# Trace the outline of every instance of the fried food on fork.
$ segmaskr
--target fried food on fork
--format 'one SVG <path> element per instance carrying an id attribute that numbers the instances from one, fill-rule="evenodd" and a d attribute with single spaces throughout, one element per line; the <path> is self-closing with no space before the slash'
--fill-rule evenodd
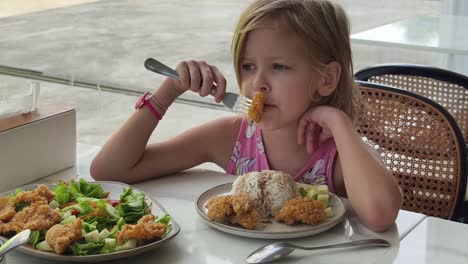
<path id="1" fill-rule="evenodd" d="M 232 195 L 217 196 L 212 198 L 207 202 L 205 206 L 208 210 L 207 216 L 210 220 L 214 220 L 224 222 L 241 225 L 243 227 L 247 229 L 254 229 L 256 225 L 261 221 L 261 217 L 257 210 L 253 208 L 252 201 L 248 193 L 243 192 L 238 194 Z"/>
<path id="2" fill-rule="evenodd" d="M 304 197 L 298 196 L 286 202 L 281 209 L 277 211 L 275 215 L 275 219 L 280 222 L 284 222 L 290 225 L 297 223 L 311 224 L 315 224 L 325 219 L 326 215 L 324 211 L 324 205 L 320 201 L 314 200 L 309 197 Z"/>
<path id="3" fill-rule="evenodd" d="M 248 113 L 248 117 L 252 120 L 257 123 L 261 121 L 263 113 L 263 109 L 264 103 L 266 100 L 266 94 L 262 92 L 257 92 L 253 97 L 251 106 L 249 108 Z"/>
<path id="4" fill-rule="evenodd" d="M 117 242 L 120 244 L 130 239 L 135 239 L 139 241 L 155 241 L 163 237 L 167 230 L 166 225 L 159 223 L 155 222 L 155 216 L 150 214 L 146 215 L 139 219 L 136 225 L 128 224 L 123 225 L 121 230 L 117 234 Z"/>
<path id="5" fill-rule="evenodd" d="M 78 241 L 82 236 L 81 227 L 82 229 L 82 220 L 78 218 L 73 223 L 67 224 L 57 224 L 51 227 L 47 232 L 45 237 L 47 242 L 57 254 L 61 254 L 71 245 L 76 241 Z"/>

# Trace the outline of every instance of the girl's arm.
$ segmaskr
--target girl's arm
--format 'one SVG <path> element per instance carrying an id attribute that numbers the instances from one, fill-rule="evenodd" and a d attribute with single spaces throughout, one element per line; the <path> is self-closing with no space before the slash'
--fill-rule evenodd
<path id="1" fill-rule="evenodd" d="M 147 145 L 149 138 L 157 124 L 157 120 L 147 108 L 143 107 L 135 112 L 123 126 L 109 140 L 94 159 L 91 165 L 91 176 L 97 180 L 110 180 L 130 183 L 154 178 L 190 168 L 205 162 L 213 162 L 223 168 L 227 166 L 237 135 L 241 120 L 237 117 L 230 117 L 216 120 L 193 128 L 169 140 Z M 155 93 L 156 97 L 163 87 Z"/>
<path id="2" fill-rule="evenodd" d="M 220 119 L 191 129 L 167 141 L 154 144 L 147 146 L 148 140 L 159 122 L 146 106 L 145 106 L 137 110 L 133 114 L 126 122 L 109 140 L 93 160 L 91 166 L 91 176 L 97 180 L 112 180 L 126 182 L 136 182 L 180 171 L 200 164 L 204 162 L 213 162 L 222 167 L 226 168 L 235 141 L 240 124 L 240 118 L 230 118 Z M 203 62 L 181 62 L 178 66 L 178 71 L 183 81 L 177 82 L 167 78 L 153 95 L 162 105 L 170 106 L 178 96 L 186 90 L 191 90 L 205 96 L 209 94 L 214 80 L 218 84 L 216 98 L 218 102 L 225 91 L 225 82 L 224 78 L 217 69 Z M 154 105 L 157 111 L 163 113 L 164 109 L 157 105 Z"/>
<path id="3" fill-rule="evenodd" d="M 327 130 L 331 133 L 337 146 L 338 156 L 335 163 L 334 176 L 335 187 L 339 195 L 347 196 L 351 204 L 357 215 L 364 224 L 374 231 L 384 231 L 393 225 L 400 209 L 402 205 L 403 199 L 401 190 L 396 179 L 381 160 L 378 154 L 367 145 L 356 131 L 352 122 L 344 112 L 335 108 L 329 107 L 318 107 L 302 118 L 309 118 L 309 122 L 315 123 L 322 128 L 322 131 Z"/>

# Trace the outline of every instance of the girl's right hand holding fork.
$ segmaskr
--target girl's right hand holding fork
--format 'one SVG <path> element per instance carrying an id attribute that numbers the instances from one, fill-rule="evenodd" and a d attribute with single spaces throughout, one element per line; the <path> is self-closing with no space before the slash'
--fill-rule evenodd
<path id="1" fill-rule="evenodd" d="M 220 165 L 218 158 L 226 156 L 223 151 L 231 152 L 232 147 L 230 143 L 225 147 L 221 147 L 217 140 L 211 140 L 221 134 L 224 139 L 228 133 L 234 133 L 230 136 L 235 139 L 237 131 L 229 128 L 226 124 L 232 124 L 231 120 L 222 119 L 181 134 L 168 141 L 148 144 L 150 138 L 161 119 L 156 116 L 148 110 L 149 106 L 135 112 L 127 121 L 109 140 L 94 159 L 90 169 L 92 174 L 96 179 L 105 178 L 119 181 L 136 182 L 184 170 L 205 162 L 213 162 Z M 226 79 L 217 68 L 203 61 L 190 61 L 181 61 L 176 67 L 180 80 L 168 77 L 163 82 L 150 97 L 146 99 L 162 117 L 173 102 L 183 93 L 189 90 L 197 93 L 201 96 L 213 95 L 218 103 L 222 101 L 226 88 Z"/>
<path id="2" fill-rule="evenodd" d="M 175 89 L 182 93 L 188 90 L 198 93 L 200 96 L 204 97 L 210 95 L 210 94 L 214 96 L 217 103 L 221 102 L 222 99 L 226 90 L 226 79 L 216 66 L 210 65 L 204 61 L 198 61 L 191 60 L 187 61 L 183 61 L 177 64 L 176 69 L 181 79 L 180 81 L 168 77 L 165 81 Z"/>

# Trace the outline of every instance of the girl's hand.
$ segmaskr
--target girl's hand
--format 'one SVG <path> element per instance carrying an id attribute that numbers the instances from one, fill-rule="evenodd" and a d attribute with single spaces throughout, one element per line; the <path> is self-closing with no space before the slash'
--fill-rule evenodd
<path id="1" fill-rule="evenodd" d="M 222 73 L 215 66 L 207 64 L 205 61 L 197 61 L 191 60 L 189 61 L 182 61 L 175 67 L 181 79 L 180 81 L 173 80 L 173 84 L 176 89 L 183 92 L 190 90 L 197 93 L 203 97 L 210 95 L 213 89 L 217 90 L 214 95 L 216 102 L 220 102 L 224 95 L 226 88 L 226 80 Z"/>
<path id="2" fill-rule="evenodd" d="M 312 153 L 324 142 L 329 139 L 333 137 L 332 129 L 330 125 L 340 120 L 343 116 L 347 118 L 346 114 L 340 110 L 336 108 L 328 106 L 320 106 L 311 108 L 304 113 L 301 117 L 299 121 L 298 130 L 298 144 L 306 144 L 307 150 L 308 153 Z"/>

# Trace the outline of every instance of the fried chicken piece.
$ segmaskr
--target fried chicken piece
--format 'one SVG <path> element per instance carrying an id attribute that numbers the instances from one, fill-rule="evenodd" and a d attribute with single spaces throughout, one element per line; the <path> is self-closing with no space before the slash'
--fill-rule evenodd
<path id="1" fill-rule="evenodd" d="M 252 100 L 251 106 L 249 108 L 248 113 L 248 117 L 252 120 L 257 123 L 261 121 L 263 113 L 263 109 L 264 103 L 266 100 L 266 94 L 262 92 L 257 92 L 254 96 Z"/>
<path id="2" fill-rule="evenodd" d="M 15 233 L 16 231 L 21 229 L 19 225 L 15 223 L 11 223 L 7 222 L 8 223 L 2 223 L 4 222 L 0 221 L 0 235 L 7 235 L 11 233 Z"/>
<path id="3" fill-rule="evenodd" d="M 14 203 L 12 203 L 9 197 L 0 197 L 0 222 L 7 222 L 16 214 L 15 207 Z"/>
<path id="4" fill-rule="evenodd" d="M 231 196 L 229 195 L 225 195 L 223 196 L 219 196 L 213 197 L 207 201 L 206 205 L 205 206 L 208 210 L 207 217 L 211 220 L 223 221 L 224 220 L 228 217 L 235 213 L 232 205 L 231 202 Z"/>
<path id="5" fill-rule="evenodd" d="M 248 212 L 253 209 L 253 204 L 251 199 L 248 193 L 244 192 L 240 192 L 231 196 L 231 202 L 233 209 L 236 214 L 243 214 Z"/>
<path id="6" fill-rule="evenodd" d="M 275 219 L 280 222 L 284 222 L 287 224 L 291 225 L 295 223 L 315 224 L 325 219 L 326 215 L 324 211 L 324 206 L 321 202 L 312 199 L 308 197 L 304 197 L 298 196 L 286 202 L 280 210 L 278 210 L 275 216 Z"/>
<path id="7" fill-rule="evenodd" d="M 59 212 L 53 209 L 48 205 L 46 201 L 42 200 L 34 203 L 14 215 L 9 222 L 5 223 L 0 223 L 0 234 L 6 234 L 14 232 L 18 233 L 19 232 L 25 229 L 38 230 L 45 230 L 49 228 L 53 225 L 57 223 L 61 220 L 61 216 Z"/>
<path id="8" fill-rule="evenodd" d="M 255 229 L 256 225 L 261 221 L 261 216 L 259 212 L 255 209 L 254 209 L 242 214 L 238 214 L 230 218 L 230 222 L 234 224 L 238 224 L 247 229 Z"/>
<path id="9" fill-rule="evenodd" d="M 21 192 L 19 193 L 15 196 L 15 200 L 16 202 L 20 202 L 33 203 L 39 201 L 44 201 L 49 202 L 55 199 L 55 194 L 45 185 L 39 185 L 36 189 L 28 191 Z"/>
<path id="10" fill-rule="evenodd" d="M 239 194 L 231 195 L 217 196 L 212 198 L 207 202 L 205 206 L 208 210 L 207 216 L 210 220 L 214 220 L 222 222 L 227 222 L 233 224 L 237 224 L 247 229 L 254 229 L 257 223 L 259 223 L 261 219 L 259 212 L 253 207 L 251 197 L 246 193 L 237 193 Z"/>
<path id="11" fill-rule="evenodd" d="M 139 241 L 144 241 L 148 242 L 151 241 L 155 241 L 163 237 L 167 230 L 167 226 L 163 224 L 155 222 L 155 216 L 150 214 L 144 216 L 139 220 L 136 225 L 127 224 L 123 225 L 121 230 L 117 234 L 117 242 L 120 244 L 130 239 L 135 239 Z"/>
<path id="12" fill-rule="evenodd" d="M 53 209 L 48 205 L 46 201 L 42 200 L 32 203 L 31 205 L 26 207 L 15 215 L 8 224 L 12 225 L 16 232 L 19 232 L 25 229 L 38 230 L 44 230 L 48 229 L 55 224 L 61 221 L 62 216 L 57 210 Z"/>
<path id="13" fill-rule="evenodd" d="M 76 219 L 73 223 L 65 224 L 57 224 L 51 227 L 47 232 L 45 237 L 47 241 L 52 248 L 57 254 L 61 254 L 65 252 L 69 246 L 73 244 L 74 242 L 79 240 L 82 236 L 81 228 L 82 228 L 82 219 Z"/>
<path id="14" fill-rule="evenodd" d="M 45 185 L 39 185 L 35 190 L 20 192 L 15 196 L 13 201 L 8 197 L 0 197 L 0 234 L 6 234 L 14 232 L 19 232 L 25 229 L 40 230 L 46 229 L 62 219 L 61 218 L 60 214 L 49 207 L 47 203 L 54 199 L 55 197 L 54 193 Z M 26 207 L 20 212 L 16 213 L 15 203 L 19 203 L 20 202 L 31 204 L 30 206 Z"/>

